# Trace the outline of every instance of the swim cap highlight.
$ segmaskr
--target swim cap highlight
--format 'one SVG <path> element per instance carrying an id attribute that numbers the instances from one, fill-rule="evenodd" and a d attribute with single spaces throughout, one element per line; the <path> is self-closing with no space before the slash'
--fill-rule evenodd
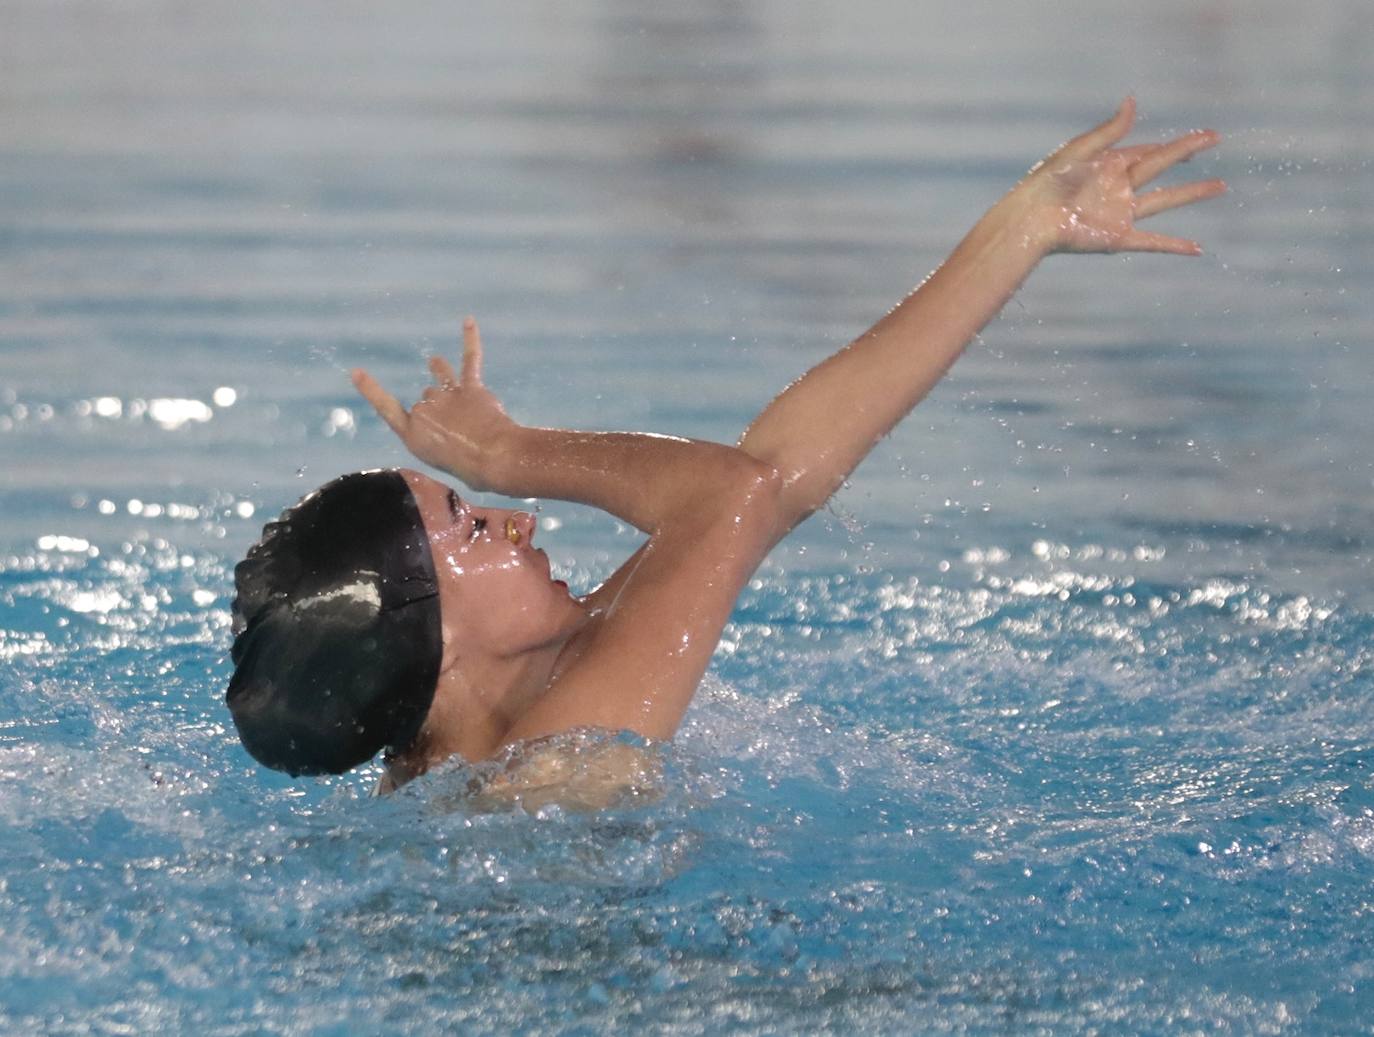
<path id="1" fill-rule="evenodd" d="M 442 640 L 437 578 L 420 510 L 402 474 L 393 470 L 347 474 L 314 491 L 265 527 L 262 538 L 235 569 L 232 658 L 236 667 L 225 697 L 246 750 L 263 765 L 293 774 L 341 773 L 372 758 L 381 749 L 403 750 L 415 739 L 432 703 L 440 667 Z"/>

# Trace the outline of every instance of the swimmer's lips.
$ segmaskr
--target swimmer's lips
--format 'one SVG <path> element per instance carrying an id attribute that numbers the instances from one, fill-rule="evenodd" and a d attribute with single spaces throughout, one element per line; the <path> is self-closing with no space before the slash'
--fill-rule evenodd
<path id="1" fill-rule="evenodd" d="M 564 580 L 552 578 L 551 563 L 546 552 L 541 549 L 535 548 L 534 552 L 539 556 L 543 563 L 548 577 L 553 584 L 560 587 L 565 591 L 569 590 L 568 585 Z"/>

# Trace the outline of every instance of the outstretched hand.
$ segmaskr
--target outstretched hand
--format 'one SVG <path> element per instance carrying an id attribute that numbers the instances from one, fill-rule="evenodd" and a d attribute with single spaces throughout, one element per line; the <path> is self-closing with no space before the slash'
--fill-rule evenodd
<path id="1" fill-rule="evenodd" d="M 408 410 L 367 372 L 356 368 L 352 373 L 352 382 L 417 459 L 455 475 L 474 490 L 491 489 L 495 465 L 517 425 L 506 415 L 498 399 L 481 382 L 482 348 L 478 326 L 471 316 L 464 320 L 461 374 L 456 374 L 448 361 L 437 355 L 428 361 L 434 384 L 425 389 L 420 400 Z"/>
<path id="2" fill-rule="evenodd" d="M 1194 240 L 1140 230 L 1134 221 L 1218 195 L 1227 189 L 1223 180 L 1211 179 L 1136 193 L 1169 168 L 1216 144 L 1220 136 L 1212 130 L 1198 130 L 1164 143 L 1114 147 L 1129 133 L 1135 117 L 1135 101 L 1128 97 L 1111 119 L 1065 144 L 1033 169 L 1016 189 L 1036 208 L 1038 228 L 1049 251 L 1076 252 L 1153 251 L 1197 256 L 1203 250 Z"/>

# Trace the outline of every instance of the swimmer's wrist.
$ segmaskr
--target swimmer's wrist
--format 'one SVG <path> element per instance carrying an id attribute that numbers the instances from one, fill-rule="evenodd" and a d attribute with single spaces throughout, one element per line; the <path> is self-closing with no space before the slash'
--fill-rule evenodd
<path id="1" fill-rule="evenodd" d="M 1025 249 L 1039 259 L 1056 251 L 1059 224 L 1063 215 L 1060 210 L 1040 204 L 1026 193 L 1027 184 L 1023 182 L 1000 200 L 983 219 L 994 222 L 1007 240 Z"/>
<path id="2" fill-rule="evenodd" d="M 509 427 L 485 446 L 481 455 L 481 476 L 488 489 L 510 496 L 524 496 L 519 491 L 520 473 L 526 452 L 529 448 L 527 444 L 529 429 L 512 422 Z"/>

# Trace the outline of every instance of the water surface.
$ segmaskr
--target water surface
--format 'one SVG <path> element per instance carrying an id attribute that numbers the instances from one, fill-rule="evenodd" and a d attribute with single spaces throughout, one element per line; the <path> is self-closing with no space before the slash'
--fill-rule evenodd
<path id="1" fill-rule="evenodd" d="M 56 1032 L 167 1031 L 758 1032 L 1351 1032 L 1371 1008 L 1368 918 L 1374 847 L 1369 420 L 1374 88 L 1363 52 L 1374 14 L 1355 0 L 1292 5 L 1171 2 L 1105 15 L 1100 5 L 926 4 L 710 3 L 672 14 L 633 4 L 200 4 L 11 1 L 0 24 L 0 529 L 0 901 L 9 923 L 0 968 L 3 1026 Z M 256 769 L 236 745 L 223 708 L 232 566 L 269 516 L 334 473 L 404 460 L 384 428 L 353 398 L 343 371 L 362 362 L 402 394 L 419 389 L 426 354 L 453 347 L 463 312 L 484 321 L 490 381 L 521 420 L 733 438 L 774 391 L 880 316 L 1036 158 L 1133 91 L 1145 139 L 1215 125 L 1228 140 L 1195 168 L 1233 183 L 1229 198 L 1156 223 L 1205 241 L 1204 259 L 1064 257 L 1048 262 L 951 375 L 821 514 L 769 560 L 742 601 L 668 765 L 670 793 L 599 817 L 475 815 L 454 803 L 462 775 L 441 775 L 385 802 L 367 798 L 373 773 L 298 784 Z M 574 586 L 591 587 L 636 541 L 612 520 L 546 501 L 541 539 Z"/>

